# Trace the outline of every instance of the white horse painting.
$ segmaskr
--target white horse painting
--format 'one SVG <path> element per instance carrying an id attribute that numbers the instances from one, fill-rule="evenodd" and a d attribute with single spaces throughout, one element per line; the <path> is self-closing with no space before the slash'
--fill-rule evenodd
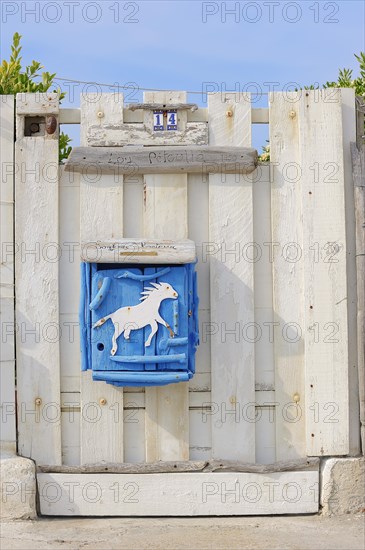
<path id="1" fill-rule="evenodd" d="M 142 292 L 141 303 L 134 306 L 128 306 L 120 308 L 109 315 L 102 318 L 92 327 L 95 328 L 102 326 L 107 320 L 111 319 L 114 325 L 114 333 L 112 339 L 112 346 L 111 353 L 114 357 L 117 351 L 117 338 L 124 332 L 124 339 L 129 340 L 131 330 L 137 330 L 150 325 L 151 332 L 145 343 L 145 347 L 150 346 L 153 336 L 157 333 L 159 323 L 168 328 L 171 337 L 174 337 L 174 333 L 168 323 L 159 315 L 159 308 L 162 301 L 166 299 L 177 299 L 178 294 L 170 284 L 163 282 L 159 283 L 151 283 L 152 287 L 147 288 Z"/>

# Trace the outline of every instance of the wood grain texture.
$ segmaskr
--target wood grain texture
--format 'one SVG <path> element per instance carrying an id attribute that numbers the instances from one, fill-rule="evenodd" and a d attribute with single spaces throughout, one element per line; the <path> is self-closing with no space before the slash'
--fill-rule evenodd
<path id="1" fill-rule="evenodd" d="M 47 94 L 46 98 L 37 94 L 21 94 L 16 97 L 17 111 L 17 139 L 15 147 L 15 161 L 19 169 L 15 177 L 15 239 L 17 250 L 15 262 L 16 322 L 20 328 L 17 335 L 18 443 L 19 455 L 30 457 L 40 463 L 61 463 L 60 381 L 59 310 L 59 279 L 58 262 L 54 260 L 56 247 L 59 241 L 58 146 L 57 134 L 34 137 L 24 137 L 24 113 L 43 115 L 50 112 L 58 116 L 58 94 Z"/>
<path id="2" fill-rule="evenodd" d="M 314 513 L 318 511 L 318 472 L 313 471 L 259 474 L 255 473 L 196 473 L 142 474 L 85 474 L 81 476 L 70 474 L 55 474 L 43 473 L 37 474 L 41 514 L 48 515 L 98 516 L 102 515 L 117 516 L 211 516 L 252 515 L 306 513 Z"/>
<path id="3" fill-rule="evenodd" d="M 123 462 L 124 458 L 123 447 L 123 389 L 101 382 L 94 382 L 90 371 L 81 373 L 81 404 L 82 408 L 81 421 L 81 464 L 102 461 Z M 104 175 L 95 180 L 87 174 L 82 174 L 80 180 L 80 242 L 120 239 L 123 235 L 123 176 L 114 177 L 109 175 Z M 98 115 L 103 112 L 103 120 L 113 123 L 123 122 L 123 94 L 88 94 L 83 97 L 81 105 L 81 144 L 85 145 L 87 131 L 90 125 L 102 120 Z M 105 405 L 99 404 L 103 399 L 107 400 Z"/>
<path id="4" fill-rule="evenodd" d="M 300 177 L 301 163 L 298 123 L 299 123 L 297 92 L 287 93 L 276 92 L 270 95 L 270 137 L 272 181 L 271 190 L 272 244 L 272 250 L 273 298 L 274 318 L 273 333 L 275 369 L 275 400 L 278 404 L 276 418 L 276 456 L 277 460 L 301 457 L 306 455 L 305 428 L 304 336 L 304 310 L 303 286 L 304 274 L 303 239 L 302 181 Z M 296 394 L 299 402 L 293 401 Z"/>
<path id="5" fill-rule="evenodd" d="M 120 239 L 109 242 L 85 242 L 81 244 L 81 257 L 84 261 L 100 263 L 110 263 L 117 262 L 121 263 L 152 264 L 182 264 L 194 262 L 196 259 L 196 254 L 195 243 L 191 240 L 186 239 L 177 241 L 169 240 L 154 240 L 149 238 L 143 239 L 133 238 L 135 239 Z"/>
<path id="6" fill-rule="evenodd" d="M 139 110 L 167 110 L 167 105 L 162 103 L 130 103 L 127 108 L 132 111 Z M 178 103 L 174 104 L 168 104 L 168 110 L 186 110 L 195 111 L 198 109 L 198 105 L 194 103 Z"/>
<path id="7" fill-rule="evenodd" d="M 0 145 L 2 176 L 0 183 L 0 271 L 0 325 L 2 329 L 2 338 L 0 354 L 0 385 L 2 413 L 0 420 L 0 432 L 1 448 L 12 452 L 16 451 L 15 394 L 15 355 L 14 314 L 15 305 L 14 298 L 14 248 L 13 244 L 14 236 L 14 155 L 15 127 L 14 122 L 15 110 L 14 95 L 1 96 L 0 107 Z"/>
<path id="8" fill-rule="evenodd" d="M 146 438 L 146 462 L 152 462 L 159 460 L 187 460 L 189 456 L 189 416 L 188 383 L 180 383 L 175 385 L 157 388 L 146 388 L 146 416 L 145 420 Z M 144 235 L 149 238 L 162 239 L 186 239 L 188 235 L 187 218 L 187 174 L 171 175 L 144 175 L 145 189 Z M 180 102 L 186 102 L 186 92 L 145 92 L 144 101 L 150 103 L 158 102 L 165 104 Z M 187 116 L 187 110 L 179 114 L 178 128 L 185 132 Z M 145 125 L 152 130 L 152 116 L 149 111 L 145 111 Z"/>
<path id="9" fill-rule="evenodd" d="M 364 234 L 365 218 L 365 145 L 358 149 L 355 143 L 351 143 L 353 171 L 355 208 L 356 230 L 356 258 L 357 280 L 357 331 L 358 373 L 360 416 L 361 444 L 362 455 L 365 455 L 365 238 Z"/>
<path id="10" fill-rule="evenodd" d="M 254 341 L 250 338 L 245 338 L 244 327 L 254 322 L 254 296 L 253 263 L 247 260 L 248 248 L 253 242 L 253 212 L 252 183 L 239 174 L 238 175 L 209 175 L 209 202 L 210 232 L 209 239 L 211 247 L 210 261 L 211 317 L 212 328 L 211 343 L 212 403 L 217 412 L 212 418 L 212 450 L 213 458 L 220 459 L 255 461 L 255 423 L 250 421 L 245 411 L 255 400 L 254 394 L 255 386 Z M 251 146 L 251 106 L 249 101 L 240 95 L 227 94 L 224 102 L 219 94 L 209 97 L 209 144 L 213 146 Z M 227 116 L 228 111 L 233 116 Z"/>
<path id="11" fill-rule="evenodd" d="M 294 471 L 319 471 L 320 462 L 319 458 L 308 458 L 296 460 L 282 461 L 270 464 L 254 464 L 229 461 L 206 460 L 202 461 L 169 461 L 140 464 L 108 464 L 76 466 L 63 466 L 41 465 L 37 467 L 37 472 L 42 473 L 78 473 L 82 474 L 87 473 L 126 473 L 133 474 L 185 472 L 221 472 L 225 471 L 247 473 L 268 473 Z"/>
<path id="12" fill-rule="evenodd" d="M 59 113 L 59 109 L 58 94 L 45 92 L 47 93 L 35 92 L 37 93 L 20 93 L 16 95 L 17 107 L 17 115 L 21 116 L 30 115 L 39 115 L 43 116 L 52 114 L 57 116 Z"/>
<path id="13" fill-rule="evenodd" d="M 348 381 L 349 403 L 349 455 L 358 456 L 361 451 L 361 446 L 359 428 L 359 416 L 360 408 L 359 401 L 358 352 L 357 313 L 358 309 L 357 294 L 356 251 L 356 232 L 355 209 L 351 147 L 351 143 L 356 141 L 356 113 L 355 90 L 350 88 L 341 88 L 341 94 L 343 145 L 345 212 L 346 251 L 347 289 L 348 340 Z"/>
<path id="14" fill-rule="evenodd" d="M 60 123 L 69 124 L 80 124 L 81 118 L 81 109 L 60 108 Z M 252 124 L 269 124 L 269 108 L 252 108 Z M 187 111 L 187 122 L 208 122 L 208 108 L 199 108 L 195 111 Z M 124 122 L 129 123 L 143 123 L 143 110 L 140 109 L 133 111 L 125 107 L 123 114 Z"/>
<path id="15" fill-rule="evenodd" d="M 239 173 L 243 174 L 250 173 L 257 167 L 257 151 L 253 148 L 185 146 L 169 146 L 167 147 L 147 147 L 134 150 L 130 147 L 122 149 L 115 147 L 77 147 L 73 149 L 66 163 L 66 171 L 84 172 L 85 170 L 106 173 L 134 175 L 135 174 L 161 174 L 198 173 L 202 174 L 215 173 Z"/>
<path id="16" fill-rule="evenodd" d="M 347 249 L 346 245 L 343 136 L 341 90 L 326 90 L 307 91 L 298 103 L 299 127 L 301 150 L 304 268 L 304 320 L 306 405 L 305 409 L 307 456 L 345 455 L 349 452 L 348 333 L 347 277 Z M 319 252 L 318 256 L 312 252 L 316 242 Z"/>

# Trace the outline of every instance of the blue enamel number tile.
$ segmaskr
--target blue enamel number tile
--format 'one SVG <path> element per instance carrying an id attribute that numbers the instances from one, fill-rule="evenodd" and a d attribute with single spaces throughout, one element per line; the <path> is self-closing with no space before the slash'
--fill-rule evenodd
<path id="1" fill-rule="evenodd" d="M 177 111 L 175 110 L 171 110 L 167 111 L 167 130 L 177 130 Z"/>
<path id="2" fill-rule="evenodd" d="M 138 266 L 126 267 L 113 264 L 109 266 L 92 264 L 91 269 L 82 268 L 82 301 L 80 310 L 83 370 L 92 368 L 93 380 L 101 380 L 120 386 L 154 386 L 190 380 L 195 370 L 195 353 L 198 342 L 198 321 L 197 317 L 198 299 L 196 289 L 195 264 L 163 266 Z"/>
<path id="3" fill-rule="evenodd" d="M 153 127 L 154 131 L 163 131 L 164 129 L 164 112 L 161 110 L 157 110 L 153 111 Z"/>

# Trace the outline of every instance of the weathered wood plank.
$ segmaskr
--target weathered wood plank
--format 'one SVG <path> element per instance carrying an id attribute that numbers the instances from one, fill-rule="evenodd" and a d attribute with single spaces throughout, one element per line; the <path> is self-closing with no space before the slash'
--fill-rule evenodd
<path id="1" fill-rule="evenodd" d="M 246 247 L 253 243 L 253 214 L 252 183 L 240 175 L 216 175 L 209 175 L 210 252 L 206 258 L 210 263 L 211 317 L 211 336 L 212 403 L 216 411 L 212 418 L 212 458 L 223 459 L 255 461 L 255 422 L 249 421 L 247 409 L 250 403 L 254 403 L 255 383 L 254 341 L 244 336 L 244 326 L 254 323 L 254 287 L 253 262 L 248 261 L 249 251 Z M 212 95 L 209 99 L 209 111 L 210 145 L 215 147 L 222 145 L 243 147 L 251 145 L 251 103 L 239 94 L 227 94 L 225 103 L 219 95 Z"/>
<path id="2" fill-rule="evenodd" d="M 0 146 L 2 175 L 0 183 L 0 311 L 0 325 L 2 329 L 2 334 L 0 354 L 0 385 L 2 413 L 0 420 L 0 430 L 1 448 L 8 451 L 15 452 L 16 448 L 15 371 L 15 344 L 14 321 L 14 247 L 13 243 L 14 219 L 14 136 L 15 129 L 14 120 L 15 97 L 11 95 L 1 97 L 0 106 Z"/>
<path id="3" fill-rule="evenodd" d="M 80 124 L 81 118 L 81 109 L 60 108 L 60 124 Z M 269 108 L 252 108 L 252 124 L 269 124 Z M 195 111 L 187 110 L 187 122 L 208 122 L 208 108 L 200 108 Z M 132 111 L 125 107 L 124 112 L 124 123 L 143 123 L 143 110 Z"/>
<path id="4" fill-rule="evenodd" d="M 287 93 L 276 92 L 270 95 L 270 125 L 271 169 L 271 203 L 272 237 L 269 242 L 275 243 L 267 254 L 273 273 L 273 299 L 274 319 L 265 319 L 278 324 L 272 325 L 275 368 L 275 398 L 278 404 L 276 418 L 276 460 L 282 460 L 305 456 L 305 421 L 304 338 L 302 334 L 304 327 L 304 319 L 303 278 L 304 274 L 302 196 L 300 175 L 301 163 L 299 139 L 297 92 Z"/>
<path id="5" fill-rule="evenodd" d="M 180 383 L 173 385 L 156 388 L 146 388 L 146 416 L 145 420 L 146 438 L 146 462 L 153 462 L 157 460 L 187 460 L 189 456 L 189 414 L 188 383 Z M 145 175 L 145 201 L 144 224 L 144 236 L 149 238 L 162 239 L 186 239 L 188 235 L 187 218 L 187 174 L 169 175 L 162 175 Z M 167 104 L 186 101 L 186 92 L 145 92 L 144 97 L 144 102 L 156 102 Z M 187 116 L 187 110 L 180 113 L 179 127 L 185 132 Z M 145 125 L 152 129 L 153 120 L 151 112 L 145 111 Z"/>
<path id="6" fill-rule="evenodd" d="M 109 263 L 117 262 L 121 263 L 152 264 L 182 264 L 194 262 L 196 258 L 195 242 L 187 239 L 178 241 L 158 240 L 153 240 L 148 239 L 121 239 L 110 242 L 94 242 L 82 243 L 81 248 L 81 257 L 84 262 Z"/>
<path id="7" fill-rule="evenodd" d="M 37 93 L 21 93 L 17 94 L 17 115 L 26 116 L 35 116 L 39 115 L 42 116 L 51 114 L 55 115 L 59 115 L 59 103 L 57 102 L 58 94 L 45 92 L 47 93 L 35 92 Z"/>
<path id="8" fill-rule="evenodd" d="M 255 425 L 255 437 L 256 461 L 260 463 L 270 463 L 276 460 L 275 440 L 276 418 L 273 408 L 275 408 L 274 387 L 275 376 L 274 367 L 274 349 L 273 339 L 269 329 L 273 322 L 272 291 L 273 287 L 272 280 L 272 264 L 269 259 L 269 244 L 272 240 L 271 225 L 271 197 L 270 166 L 267 162 L 266 165 L 262 165 L 248 177 L 253 180 L 253 232 L 255 245 L 252 249 L 257 258 L 254 264 L 254 297 L 255 321 L 259 335 L 255 340 L 255 392 L 256 404 L 258 395 L 263 396 L 262 402 L 268 402 L 272 403 L 269 410 L 258 409 Z"/>
<path id="9" fill-rule="evenodd" d="M 358 371 L 360 416 L 361 444 L 362 454 L 365 455 L 365 237 L 364 233 L 365 221 L 365 145 L 358 149 L 356 143 L 351 143 L 352 155 L 355 207 L 356 233 L 356 258 L 357 280 L 357 339 Z"/>
<path id="10" fill-rule="evenodd" d="M 127 105 L 127 109 L 132 111 L 139 110 L 189 110 L 193 112 L 198 109 L 198 105 L 194 103 L 177 103 L 173 104 L 173 103 L 167 105 L 162 103 L 131 103 Z"/>
<path id="11" fill-rule="evenodd" d="M 170 131 L 163 131 L 153 132 L 152 128 L 144 124 L 134 124 L 130 123 L 118 124 L 107 124 L 100 122 L 99 125 L 91 125 L 88 130 L 87 141 L 85 145 L 101 147 L 131 145 L 154 145 L 158 146 L 175 145 L 206 145 L 208 142 L 208 127 L 206 123 L 202 122 L 187 122 L 184 130 Z M 183 111 L 179 117 L 186 115 L 187 111 Z M 149 111 L 144 111 L 144 113 L 149 113 Z"/>
<path id="12" fill-rule="evenodd" d="M 190 472 L 221 472 L 225 471 L 247 473 L 269 473 L 293 471 L 319 471 L 319 467 L 320 463 L 319 458 L 307 458 L 297 460 L 281 461 L 270 464 L 255 464 L 230 461 L 219 461 L 215 460 L 199 461 L 168 461 L 151 463 L 131 464 L 114 464 L 108 463 L 79 466 L 61 466 L 43 465 L 37 466 L 37 472 L 42 473 L 66 473 L 73 474 L 77 473 L 81 474 L 88 473 L 113 473 L 136 474 L 167 473 Z"/>
<path id="13" fill-rule="evenodd" d="M 114 147 L 77 147 L 73 149 L 66 163 L 66 171 L 107 173 L 132 175 L 139 174 L 158 174 L 199 173 L 203 175 L 210 173 L 222 174 L 227 173 L 249 174 L 257 167 L 257 151 L 252 148 L 224 147 L 180 146 L 170 146 L 168 147 L 149 147 L 134 149 L 130 147 L 122 149 Z"/>
<path id="14" fill-rule="evenodd" d="M 104 383 L 92 381 L 91 371 L 81 373 L 81 395 L 82 403 L 81 426 L 81 463 L 89 463 L 102 461 L 123 462 L 123 389 Z M 96 183 L 88 174 L 82 174 L 80 178 L 80 242 L 87 242 L 101 240 L 108 241 L 123 238 L 123 176 L 102 175 Z M 87 94 L 82 98 L 81 109 L 81 144 L 85 145 L 87 131 L 90 124 L 95 124 L 101 112 L 105 120 L 114 123 L 123 122 L 123 94 Z"/>
<path id="15" fill-rule="evenodd" d="M 15 257 L 16 321 L 21 329 L 17 333 L 16 345 L 17 349 L 18 431 L 18 451 L 20 455 L 33 458 L 38 463 L 61 463 L 60 381 L 59 308 L 59 270 L 57 261 L 52 261 L 59 238 L 58 145 L 57 134 L 34 137 L 24 137 L 24 113 L 30 113 L 42 116 L 50 112 L 57 116 L 59 104 L 57 94 L 18 94 L 16 99 L 17 111 L 17 139 L 15 147 L 15 163 L 20 168 L 15 175 L 15 241 L 18 248 Z"/>
<path id="16" fill-rule="evenodd" d="M 355 92 L 353 88 L 341 88 L 343 144 L 344 172 L 345 218 L 346 247 L 347 292 L 348 338 L 348 363 L 349 419 L 349 454 L 356 457 L 361 451 L 361 441 L 359 429 L 359 383 L 357 363 L 358 359 L 357 328 L 357 308 L 356 241 L 356 226 L 354 216 L 355 210 L 351 145 L 356 139 L 356 115 Z"/>
<path id="17" fill-rule="evenodd" d="M 304 275 L 304 318 L 306 403 L 305 407 L 307 456 L 346 455 L 349 451 L 349 407 L 348 380 L 349 376 L 348 347 L 347 264 L 347 249 L 346 244 L 343 137 L 341 90 L 324 89 L 306 92 L 297 104 L 299 117 L 299 141 L 301 145 L 301 159 L 303 223 Z"/>
<path id="18" fill-rule="evenodd" d="M 250 473 L 202 473 L 132 474 L 83 474 L 81 477 L 73 474 L 55 474 L 41 473 L 37 476 L 39 493 L 40 513 L 46 515 L 99 516 L 103 515 L 114 516 L 216 516 L 314 513 L 318 511 L 318 480 L 319 476 L 317 471 L 303 471 L 262 474 Z"/>

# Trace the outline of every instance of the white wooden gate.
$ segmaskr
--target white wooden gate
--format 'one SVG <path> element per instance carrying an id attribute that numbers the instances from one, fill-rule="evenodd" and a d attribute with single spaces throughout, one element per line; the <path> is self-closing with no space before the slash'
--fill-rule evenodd
<path id="1" fill-rule="evenodd" d="M 354 98 L 351 89 L 271 94 L 268 109 L 253 109 L 248 94 L 211 94 L 208 109 L 180 110 L 180 131 L 173 137 L 151 132 L 151 109 L 128 109 L 121 94 L 90 94 L 82 98 L 81 110 L 60 109 L 56 95 L 19 94 L 16 100 L 17 132 L 15 151 L 15 246 L 16 346 L 18 409 L 18 452 L 37 461 L 42 513 L 50 514 L 143 515 L 289 513 L 312 512 L 318 509 L 318 461 L 306 457 L 357 454 L 359 447 L 356 376 L 356 314 L 355 264 L 350 143 L 356 139 Z M 156 388 L 119 388 L 91 380 L 90 372 L 80 373 L 78 320 L 80 241 L 112 240 L 123 237 L 190 238 L 197 243 L 198 262 L 200 344 L 197 355 L 197 372 L 190 382 Z M 209 146 L 251 146 L 252 124 L 270 123 L 271 163 L 261 165 L 251 174 L 112 175 L 85 171 L 80 175 L 58 167 L 57 132 L 49 135 L 45 126 L 50 115 L 60 123 L 81 123 L 81 145 L 97 147 L 116 146 L 129 143 L 139 145 L 183 145 L 208 141 Z M 186 104 L 186 92 L 157 92 L 144 94 L 145 104 Z M 71 501 L 69 488 L 76 479 L 75 494 Z M 40 124 L 35 134 L 28 131 L 31 123 Z M 286 465 L 258 466 L 285 460 Z M 112 486 L 125 491 L 118 499 Z M 85 498 L 85 483 L 94 493 Z M 168 503 L 174 494 L 175 508 Z"/>

